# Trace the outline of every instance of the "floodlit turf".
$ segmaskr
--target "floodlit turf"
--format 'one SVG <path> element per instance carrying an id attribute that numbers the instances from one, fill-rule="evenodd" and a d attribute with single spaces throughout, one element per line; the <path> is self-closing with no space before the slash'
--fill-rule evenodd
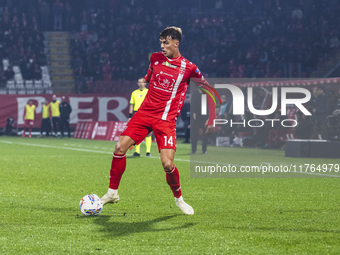
<path id="1" fill-rule="evenodd" d="M 189 145 L 179 143 L 176 164 L 181 174 L 181 181 L 184 198 L 195 210 L 195 216 L 184 216 L 175 205 L 171 192 L 165 181 L 165 175 L 162 169 L 155 143 L 152 149 L 153 158 L 128 158 L 126 171 L 121 182 L 119 204 L 105 206 L 101 215 L 93 217 L 81 216 L 78 205 L 80 199 L 89 192 L 101 196 L 107 191 L 109 172 L 114 144 L 111 142 L 69 139 L 8 138 L 0 137 L 0 193 L 1 199 L 0 254 L 87 254 L 91 253 L 130 254 L 340 254 L 340 179 L 336 178 L 244 179 L 227 178 L 213 179 L 190 179 Z M 226 157 L 231 156 L 233 163 L 258 162 L 262 156 L 267 160 L 286 161 L 283 151 L 278 151 L 235 148 L 228 148 Z M 142 143 L 142 157 L 145 150 Z"/>

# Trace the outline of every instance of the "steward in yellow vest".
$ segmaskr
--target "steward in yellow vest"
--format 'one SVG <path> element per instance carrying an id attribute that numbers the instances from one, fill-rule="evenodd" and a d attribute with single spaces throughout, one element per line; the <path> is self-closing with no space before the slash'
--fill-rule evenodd
<path id="1" fill-rule="evenodd" d="M 57 100 L 56 95 L 53 95 L 52 100 L 49 105 L 51 110 L 52 119 L 52 123 L 53 127 L 54 136 L 58 136 L 58 132 L 60 128 L 60 113 L 59 106 L 60 102 Z"/>
<path id="2" fill-rule="evenodd" d="M 148 90 L 146 87 L 146 82 L 144 78 L 140 78 L 139 80 L 138 78 L 138 89 L 132 92 L 130 101 L 129 116 L 129 120 L 133 115 L 139 108 L 144 100 Z M 146 150 L 146 155 L 147 157 L 151 157 L 151 152 L 150 154 L 152 141 L 151 133 L 145 138 Z M 140 144 L 135 146 L 136 150 L 133 156 L 135 156 L 139 157 L 140 155 Z"/>
<path id="3" fill-rule="evenodd" d="M 48 137 L 51 131 L 51 124 L 50 115 L 51 117 L 50 104 L 49 106 L 47 99 L 46 101 L 42 103 L 42 114 L 41 131 L 40 130 L 41 136 L 43 136 L 44 131 L 47 137 Z"/>
<path id="4" fill-rule="evenodd" d="M 29 138 L 31 138 L 31 133 L 34 122 L 36 111 L 36 106 L 34 105 L 32 100 L 28 100 L 28 101 L 25 107 L 24 112 L 24 122 L 25 120 L 24 131 L 22 137 L 25 137 L 26 135 L 26 128 L 29 128 Z"/>

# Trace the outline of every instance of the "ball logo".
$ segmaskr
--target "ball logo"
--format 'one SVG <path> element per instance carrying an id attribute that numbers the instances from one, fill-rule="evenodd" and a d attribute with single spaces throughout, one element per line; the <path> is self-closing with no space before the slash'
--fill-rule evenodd
<path id="1" fill-rule="evenodd" d="M 95 202 L 95 197 L 93 195 L 89 195 L 89 199 L 91 202 L 91 204 L 94 204 Z"/>

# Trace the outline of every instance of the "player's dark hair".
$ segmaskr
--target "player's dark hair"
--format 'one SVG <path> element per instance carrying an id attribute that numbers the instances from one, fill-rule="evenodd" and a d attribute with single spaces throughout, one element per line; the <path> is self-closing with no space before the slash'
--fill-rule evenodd
<path id="1" fill-rule="evenodd" d="M 162 32 L 161 31 L 160 38 L 167 38 L 169 36 L 174 40 L 178 40 L 180 43 L 181 39 L 182 32 L 181 28 L 175 27 L 169 27 L 165 28 Z"/>

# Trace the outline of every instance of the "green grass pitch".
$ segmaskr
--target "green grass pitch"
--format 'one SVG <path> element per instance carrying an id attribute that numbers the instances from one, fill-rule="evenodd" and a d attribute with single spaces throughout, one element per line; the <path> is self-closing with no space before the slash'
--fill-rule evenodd
<path id="1" fill-rule="evenodd" d="M 94 217 L 83 217 L 79 210 L 79 201 L 85 194 L 94 193 L 100 196 L 106 193 L 108 187 L 109 171 L 114 146 L 114 142 L 71 139 L 0 137 L 0 188 L 1 206 L 0 229 L 0 254 L 180 254 L 340 254 L 340 178 L 240 178 L 190 179 L 189 145 L 179 142 L 175 162 L 180 171 L 183 197 L 195 210 L 195 216 L 184 216 L 175 205 L 171 191 L 165 181 L 165 174 L 162 169 L 155 143 L 152 148 L 153 158 L 128 158 L 126 171 L 120 184 L 120 203 L 105 206 L 101 214 Z M 260 162 L 262 156 L 277 162 L 291 160 L 284 158 L 284 151 L 236 148 L 226 148 L 226 157 L 230 157 L 233 163 Z M 339 160 L 320 160 L 318 161 L 339 163 Z M 144 156 L 145 147 L 143 143 L 141 150 Z M 300 159 L 292 159 L 295 163 Z"/>

